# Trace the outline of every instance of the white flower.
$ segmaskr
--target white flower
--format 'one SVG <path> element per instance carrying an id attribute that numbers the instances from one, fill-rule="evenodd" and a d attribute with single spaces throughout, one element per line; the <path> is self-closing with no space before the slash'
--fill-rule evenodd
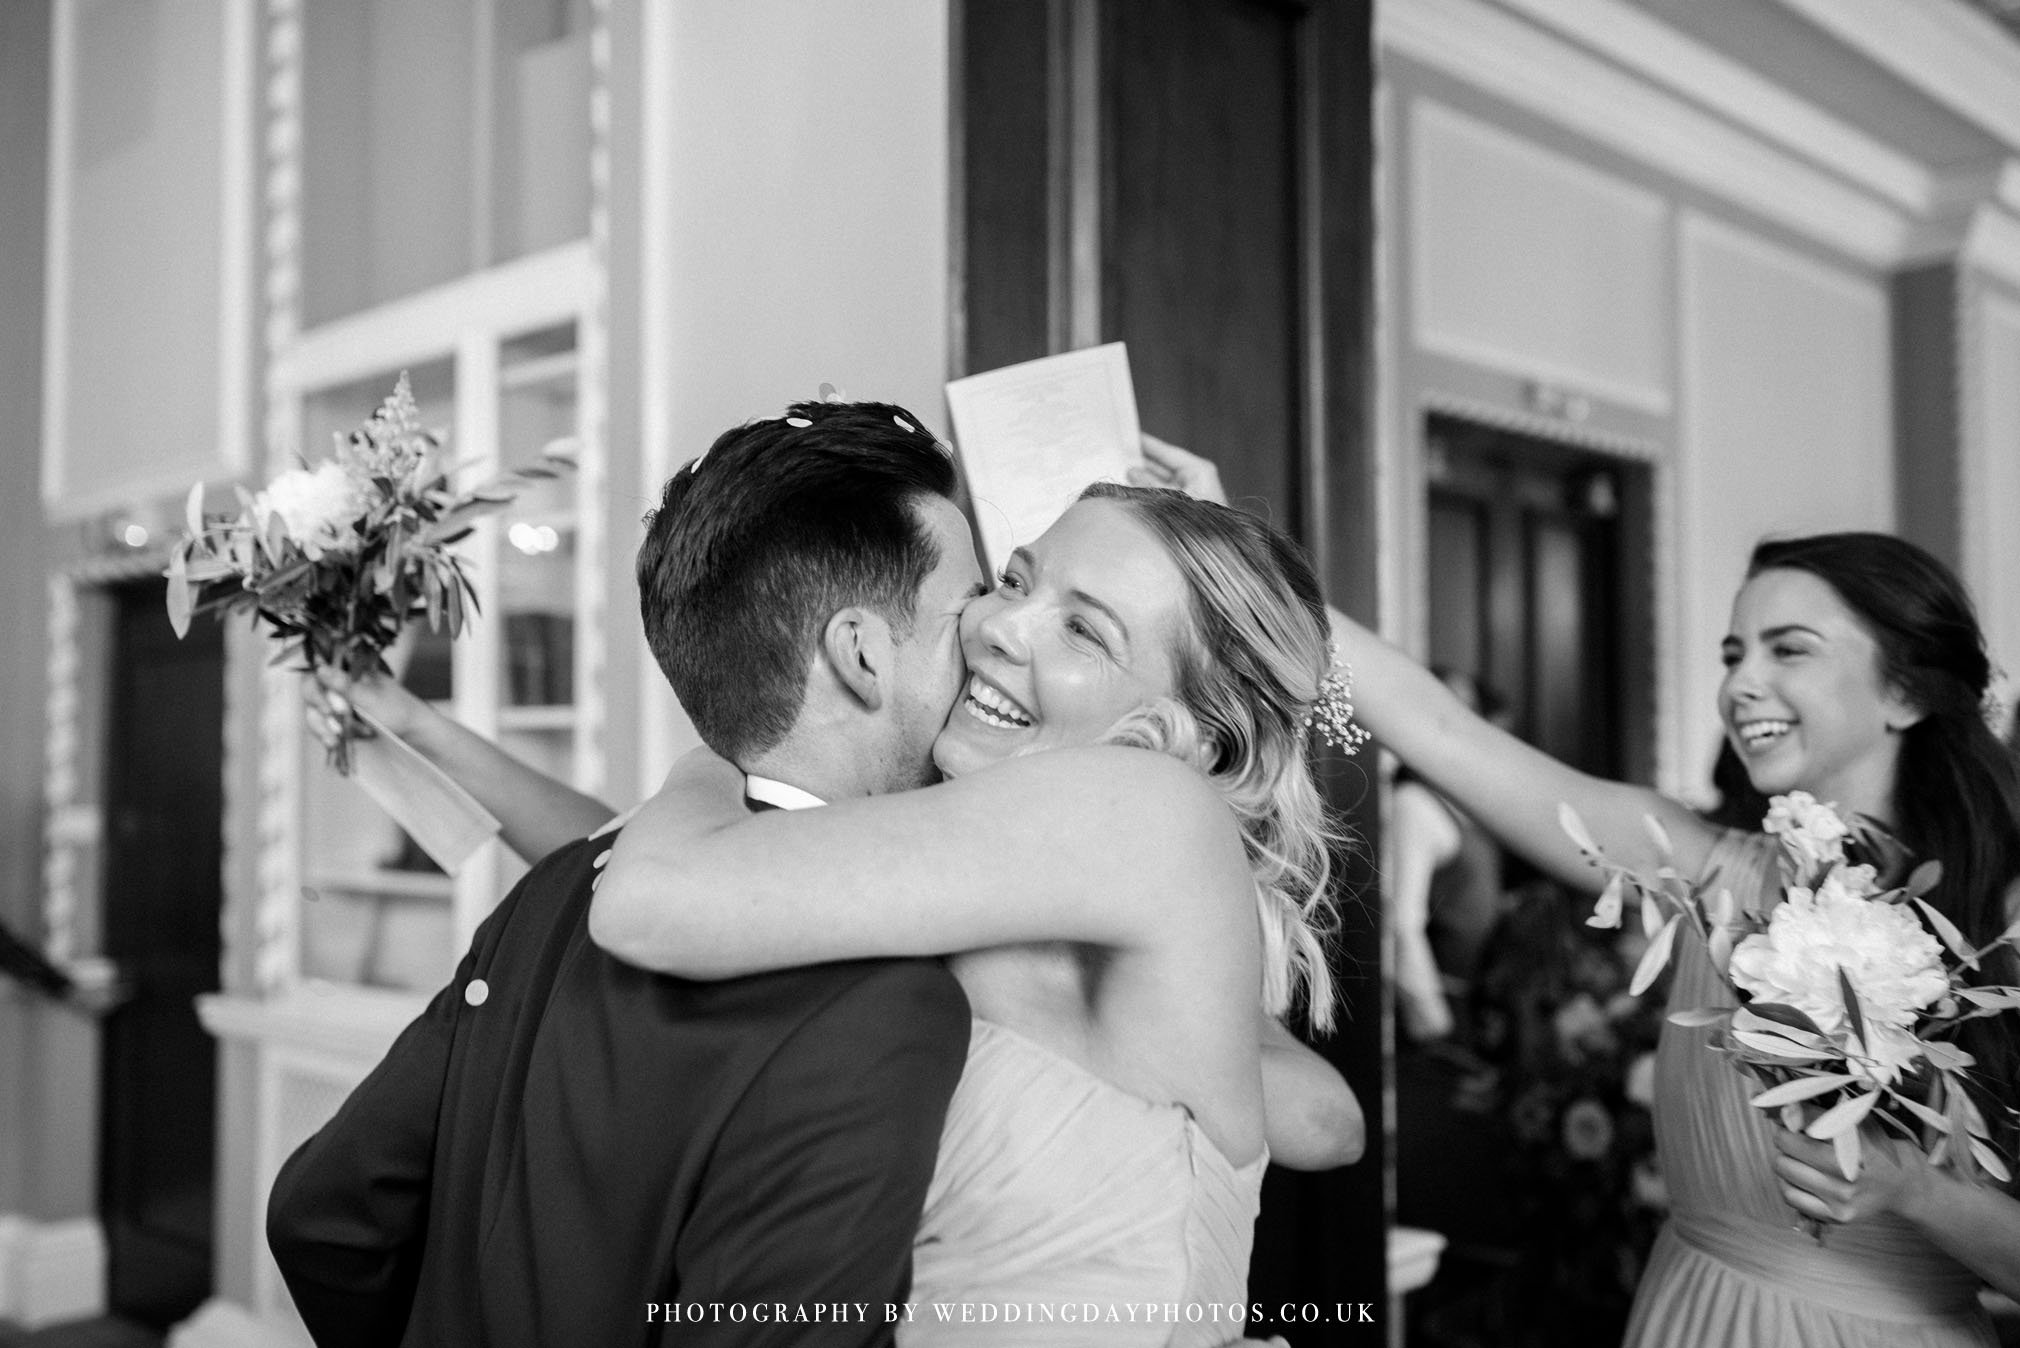
<path id="1" fill-rule="evenodd" d="M 365 493 L 339 463 L 325 459 L 312 470 L 294 469 L 280 474 L 254 500 L 254 516 L 263 534 L 271 517 L 278 516 L 288 537 L 311 557 L 355 543 L 355 533 L 348 528 L 369 506 Z"/>
<path id="2" fill-rule="evenodd" d="M 1873 865 L 1836 865 L 1825 875 L 1815 891 L 1818 899 L 1833 902 L 1863 901 L 1878 892 L 1877 873 Z"/>
<path id="3" fill-rule="evenodd" d="M 1762 827 L 1767 832 L 1778 836 L 1785 852 L 1797 865 L 1799 876 L 1807 877 L 1822 867 L 1836 864 L 1844 860 L 1844 844 L 1851 831 L 1832 806 L 1818 802 L 1806 792 L 1794 791 L 1771 798 L 1769 813 Z"/>
<path id="4" fill-rule="evenodd" d="M 1828 1037 L 1850 1029 L 1839 977 L 1841 971 L 1854 987 L 1866 1025 L 1865 1048 L 1872 1065 L 1854 1061 L 1849 1069 L 1864 1079 L 1890 1082 L 1921 1053 L 1910 1030 L 1918 1014 L 1946 993 L 1950 982 L 1941 960 L 1941 946 L 1905 906 L 1869 901 L 1872 873 L 1868 866 L 1835 869 L 1815 891 L 1793 886 L 1771 916 L 1766 931 L 1744 938 L 1734 950 L 1728 971 L 1734 984 L 1756 1000 L 1793 1006 L 1808 1015 Z"/>

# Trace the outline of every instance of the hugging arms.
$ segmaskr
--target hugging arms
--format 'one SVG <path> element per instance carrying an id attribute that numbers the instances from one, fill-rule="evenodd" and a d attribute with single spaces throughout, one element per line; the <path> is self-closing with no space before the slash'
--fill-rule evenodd
<path id="1" fill-rule="evenodd" d="M 352 703 L 417 750 L 478 799 L 500 822 L 503 843 L 529 864 L 613 823 L 618 813 L 609 805 L 531 767 L 382 675 L 351 684 L 325 672 L 308 697 L 310 719 L 319 733 L 330 733 L 330 709 Z M 1273 1162 L 1290 1169 L 1322 1170 L 1354 1162 L 1364 1150 L 1366 1121 L 1359 1102 L 1327 1061 L 1285 1028 L 1279 1018 L 1258 1012 L 1256 1017 L 1268 1146 Z M 712 755 L 698 753 L 678 766 L 667 785 L 703 808 L 718 826 L 735 816 L 725 807 L 737 799 L 737 774 Z M 972 872 L 988 871 L 988 883 L 1003 883 L 1015 872 L 987 865 L 991 855 L 1027 855 L 1017 851 L 996 852 L 992 850 L 952 861 Z M 672 808 L 649 801 L 625 817 L 651 829 L 653 812 L 672 815 Z M 924 875 L 929 863 L 916 853 L 910 869 Z M 937 808 L 960 813 L 967 796 Z M 1118 853 L 1102 847 L 1103 865 Z M 837 952 L 812 958 L 846 958 Z"/>

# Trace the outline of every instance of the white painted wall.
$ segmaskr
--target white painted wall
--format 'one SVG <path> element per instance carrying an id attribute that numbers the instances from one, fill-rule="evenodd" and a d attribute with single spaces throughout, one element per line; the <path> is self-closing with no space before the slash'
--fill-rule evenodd
<path id="1" fill-rule="evenodd" d="M 1611 398 L 1648 412 L 1666 412 L 1670 407 L 1669 210 L 1664 198 L 1434 102 L 1419 101 L 1412 106 L 1411 213 L 1419 223 L 1411 273 L 1419 343 L 1441 354 Z"/>
<path id="2" fill-rule="evenodd" d="M 647 296 L 647 359 L 661 352 L 663 388 L 647 392 L 647 478 L 662 476 L 702 450 L 725 428 L 814 395 L 824 381 L 855 397 L 900 403 L 944 433 L 943 383 L 948 373 L 949 65 L 947 6 L 936 0 L 838 6 L 819 0 L 672 0 L 671 17 L 647 54 L 648 105 L 655 78 L 664 82 L 663 234 L 648 234 L 646 278 L 663 277 L 663 293 Z M 655 667 L 645 672 L 646 704 L 641 789 L 650 790 L 693 736 Z M 647 230 L 654 230 L 654 188 L 648 183 Z"/>
<path id="3" fill-rule="evenodd" d="M 2020 680 L 2020 520 L 2015 513 L 2020 504 L 2020 305 L 2009 300 L 1988 298 L 1977 316 L 1979 349 L 1973 386 L 1966 390 L 1977 406 L 1965 408 L 1966 432 L 1962 470 L 1962 503 L 1964 519 L 1964 577 L 1976 599 L 1994 663 Z M 2010 684 L 2002 694 L 2011 702 L 2016 692 Z"/>
<path id="4" fill-rule="evenodd" d="M 686 460 L 732 423 L 772 413 L 830 381 L 851 395 L 903 403 L 940 426 L 947 353 L 948 65 L 946 6 L 933 0 L 840 7 L 817 0 L 748 0 L 732 6 L 695 0 L 678 4 L 672 32 L 672 218 L 670 222 L 672 336 L 669 367 L 675 463 Z"/>
<path id="5" fill-rule="evenodd" d="M 1678 600 L 1670 634 L 1678 678 L 1679 760 L 1685 785 L 1707 781 L 1719 733 L 1714 701 L 1720 674 L 1716 645 L 1726 630 L 1731 598 L 1752 547 L 1761 537 L 1847 529 L 1890 529 L 1893 519 L 1889 313 L 1884 289 L 1873 280 L 1823 264 L 1703 215 L 1685 214 L 1680 229 L 1679 315 L 1682 389 L 1676 479 Z"/>
<path id="6" fill-rule="evenodd" d="M 45 409 L 45 496 L 57 510 L 73 513 L 130 502 L 231 473 L 241 448 L 230 441 L 237 428 L 220 416 L 221 354 L 229 338 L 220 306 L 232 293 L 221 262 L 226 226 L 227 99 L 243 86 L 226 77 L 225 44 L 241 7 L 212 0 L 64 0 L 55 7 L 55 91 L 51 162 L 48 384 Z"/>

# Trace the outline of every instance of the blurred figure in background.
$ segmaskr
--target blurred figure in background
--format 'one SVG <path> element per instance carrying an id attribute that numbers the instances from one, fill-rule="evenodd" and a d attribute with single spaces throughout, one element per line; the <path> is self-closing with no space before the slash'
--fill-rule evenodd
<path id="1" fill-rule="evenodd" d="M 1475 822 L 1405 765 L 1395 774 L 1388 831 L 1388 899 L 1395 926 L 1397 1010 L 1403 1033 L 1413 1044 L 1450 1037 L 1464 1018 L 1464 1002 L 1489 934 L 1503 910 L 1502 848 Z M 1504 699 L 1463 671 L 1441 668 L 1432 671 L 1473 711 L 1504 729 L 1510 725 Z"/>

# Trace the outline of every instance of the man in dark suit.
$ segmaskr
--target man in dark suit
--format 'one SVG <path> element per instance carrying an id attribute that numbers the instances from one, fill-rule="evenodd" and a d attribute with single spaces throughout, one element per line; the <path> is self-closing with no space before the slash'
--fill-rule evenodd
<path id="1" fill-rule="evenodd" d="M 586 906 L 612 836 L 572 841 L 543 858 L 483 925 L 453 978 L 329 1122 L 283 1165 L 269 1202 L 268 1242 L 318 1345 L 886 1343 L 892 1334 L 885 1306 L 906 1300 L 911 1250 L 946 1106 L 965 1057 L 969 1012 L 959 987 L 936 961 L 860 961 L 705 985 L 646 974 L 608 958 L 586 936 Z M 980 579 L 948 456 L 908 413 L 889 405 L 815 403 L 729 432 L 669 483 L 637 560 L 643 613 L 651 646 L 705 742 L 748 772 L 753 808 L 789 808 L 930 781 L 930 747 L 961 684 L 957 615 Z"/>

